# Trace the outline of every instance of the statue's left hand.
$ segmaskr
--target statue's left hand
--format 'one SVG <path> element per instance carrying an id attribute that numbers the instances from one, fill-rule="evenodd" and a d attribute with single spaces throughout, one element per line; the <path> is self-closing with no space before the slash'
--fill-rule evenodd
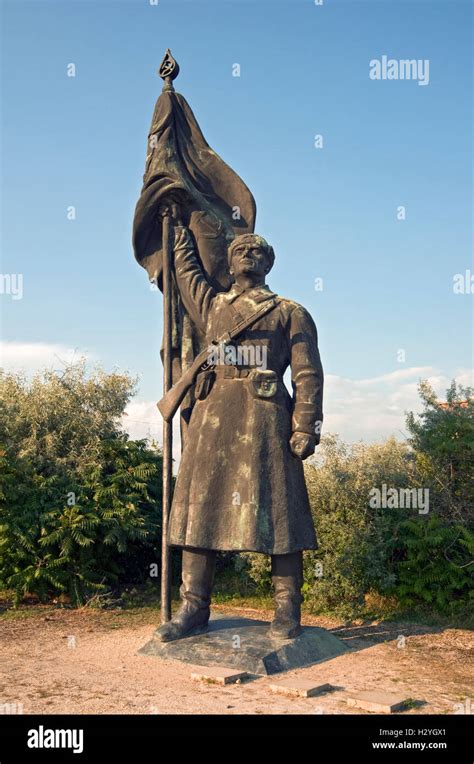
<path id="1" fill-rule="evenodd" d="M 316 445 L 316 438 L 313 436 L 306 433 L 298 432 L 294 432 L 289 442 L 290 450 L 294 456 L 303 460 L 305 459 L 314 453 Z"/>

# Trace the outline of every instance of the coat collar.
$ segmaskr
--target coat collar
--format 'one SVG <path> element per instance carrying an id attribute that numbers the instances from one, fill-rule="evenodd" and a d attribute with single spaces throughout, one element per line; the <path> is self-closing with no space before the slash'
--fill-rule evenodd
<path id="1" fill-rule="evenodd" d="M 252 288 L 242 289 L 238 284 L 234 283 L 225 295 L 226 302 L 230 304 L 236 300 L 241 295 L 251 298 L 254 302 L 259 303 L 271 298 L 276 295 L 274 294 L 267 285 Z"/>

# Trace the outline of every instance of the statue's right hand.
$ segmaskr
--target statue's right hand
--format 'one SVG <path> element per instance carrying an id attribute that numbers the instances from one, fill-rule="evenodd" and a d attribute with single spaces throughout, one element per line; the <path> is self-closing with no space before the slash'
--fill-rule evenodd
<path id="1" fill-rule="evenodd" d="M 162 218 L 166 216 L 170 216 L 174 226 L 184 226 L 181 217 L 182 215 L 181 208 L 178 202 L 172 199 L 161 203 L 158 209 L 158 215 Z"/>

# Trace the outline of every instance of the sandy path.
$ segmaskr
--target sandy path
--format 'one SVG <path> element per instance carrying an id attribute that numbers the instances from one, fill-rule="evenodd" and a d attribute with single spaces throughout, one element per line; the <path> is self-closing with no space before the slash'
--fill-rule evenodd
<path id="1" fill-rule="evenodd" d="M 401 692 L 404 696 L 426 703 L 404 713 L 453 713 L 472 691 L 472 672 L 469 668 L 469 653 L 472 662 L 473 633 L 457 629 L 444 630 L 398 623 L 362 625 L 336 629 L 335 633 L 354 648 L 353 652 L 324 663 L 282 675 L 304 677 L 322 683 L 328 682 L 342 689 L 314 699 L 289 698 L 271 693 L 268 687 L 269 678 L 260 678 L 237 685 L 223 687 L 191 680 L 191 665 L 136 654 L 137 650 L 149 639 L 159 619 L 149 611 L 133 613 L 125 611 L 78 611 L 35 608 L 35 612 L 22 617 L 5 615 L 0 619 L 2 664 L 0 678 L 0 704 L 11 703 L 22 704 L 24 713 L 134 713 L 139 714 L 202 713 L 352 713 L 345 700 L 349 691 L 374 689 Z M 220 608 L 215 610 L 253 617 L 267 617 L 261 612 Z M 305 622 L 329 628 L 333 625 L 323 619 L 307 618 Z M 405 636 L 405 647 L 399 647 L 399 634 Z"/>

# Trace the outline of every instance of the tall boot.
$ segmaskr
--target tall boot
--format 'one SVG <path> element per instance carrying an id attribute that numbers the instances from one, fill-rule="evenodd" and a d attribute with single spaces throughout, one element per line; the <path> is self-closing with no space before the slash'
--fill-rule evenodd
<path id="1" fill-rule="evenodd" d="M 275 615 L 270 627 L 270 636 L 283 639 L 293 639 L 301 633 L 301 603 L 303 599 L 301 592 L 303 581 L 303 565 L 302 552 L 272 556 L 272 579 L 274 588 L 275 606 Z"/>
<path id="2" fill-rule="evenodd" d="M 163 642 L 167 642 L 186 636 L 206 631 L 210 615 L 210 604 L 215 568 L 216 552 L 212 550 L 197 549 L 189 550 L 182 549 L 182 584 L 180 588 L 180 594 L 182 603 L 173 618 L 155 631 L 155 638 Z"/>

